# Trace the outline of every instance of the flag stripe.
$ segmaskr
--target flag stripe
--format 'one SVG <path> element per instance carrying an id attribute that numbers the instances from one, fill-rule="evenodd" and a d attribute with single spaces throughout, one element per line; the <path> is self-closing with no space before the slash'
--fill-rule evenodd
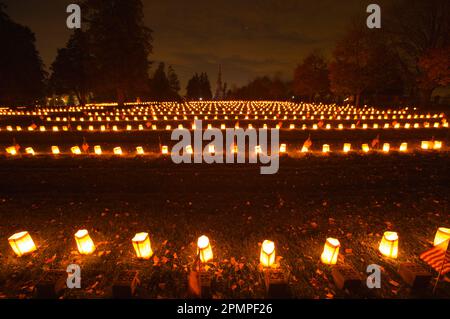
<path id="1" fill-rule="evenodd" d="M 442 275 L 444 275 L 450 272 L 450 245 L 448 240 L 426 251 L 420 255 L 420 259 L 421 259 Z"/>

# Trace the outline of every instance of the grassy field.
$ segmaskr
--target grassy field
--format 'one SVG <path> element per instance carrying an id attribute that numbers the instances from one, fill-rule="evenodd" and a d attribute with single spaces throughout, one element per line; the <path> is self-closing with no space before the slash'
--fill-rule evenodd
<path id="1" fill-rule="evenodd" d="M 41 157 L 15 159 L 0 157 L 0 298 L 32 298 L 35 284 L 45 269 L 65 269 L 69 263 L 78 263 L 82 269 L 82 289 L 66 290 L 63 298 L 110 298 L 112 281 L 122 269 L 139 269 L 141 282 L 137 297 L 148 298 L 186 298 L 187 274 L 194 264 L 197 237 L 205 233 L 211 239 L 215 260 L 208 266 L 213 275 L 213 298 L 263 298 L 265 293 L 259 261 L 260 244 L 265 239 L 275 240 L 280 265 L 290 274 L 289 283 L 295 298 L 417 298 L 397 274 L 398 263 L 409 261 L 420 262 L 418 255 L 431 246 L 437 227 L 450 225 L 450 154 L 446 152 L 392 154 L 308 156 L 300 158 L 282 158 L 279 174 L 262 176 L 256 165 L 175 165 L 168 159 L 152 157 L 141 158 Z M 336 237 L 342 242 L 339 263 L 351 265 L 364 275 L 367 265 L 374 263 L 382 266 L 382 288 L 354 294 L 336 289 L 331 276 L 331 267 L 320 264 L 320 254 L 327 237 Z M 30 256 L 15 258 L 7 240 L 9 236 L 20 230 L 29 230 L 39 249 Z M 398 231 L 400 239 L 400 251 L 398 260 L 390 260 L 381 256 L 376 249 L 385 230 Z M 139 231 L 149 231 L 155 255 L 151 260 L 142 261 L 135 258 L 130 239 Z M 73 235 L 80 228 L 88 229 L 98 248 L 92 256 L 78 255 Z M 450 283 L 443 281 L 435 297 L 450 298 Z M 433 297 L 430 290 L 421 297 Z"/>

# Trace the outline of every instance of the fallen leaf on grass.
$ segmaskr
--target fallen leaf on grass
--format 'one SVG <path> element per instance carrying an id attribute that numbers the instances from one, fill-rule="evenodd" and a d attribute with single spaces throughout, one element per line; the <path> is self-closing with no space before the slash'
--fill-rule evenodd
<path id="1" fill-rule="evenodd" d="M 398 287 L 401 285 L 399 283 L 393 280 L 389 280 L 389 283 L 393 286 Z"/>
<path id="2" fill-rule="evenodd" d="M 57 254 L 53 255 L 53 257 L 46 260 L 45 259 L 45 264 L 47 264 L 51 263 L 55 261 L 57 255 L 55 255 Z"/>

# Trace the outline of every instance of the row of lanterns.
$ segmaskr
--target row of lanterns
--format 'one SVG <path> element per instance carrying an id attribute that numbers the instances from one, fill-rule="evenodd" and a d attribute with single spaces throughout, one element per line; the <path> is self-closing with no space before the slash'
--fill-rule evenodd
<path id="1" fill-rule="evenodd" d="M 340 106 L 333 104 L 311 104 L 287 102 L 261 101 L 201 101 L 197 102 L 186 102 L 182 103 L 166 102 L 161 103 L 155 102 L 133 103 L 127 103 L 128 108 L 115 110 L 114 113 L 126 114 L 143 113 L 143 112 L 152 114 L 161 113 L 182 113 L 186 114 L 195 112 L 200 113 L 221 113 L 229 112 L 243 114 L 247 114 L 254 113 L 258 114 L 271 113 L 285 114 L 289 113 L 294 114 L 311 113 L 318 114 L 407 114 L 410 108 L 406 108 L 399 110 L 378 110 L 372 107 L 368 107 L 358 108 L 350 105 Z M 72 107 L 42 108 L 34 111 L 26 110 L 21 110 L 17 111 L 6 108 L 0 110 L 0 115 L 6 115 L 10 116 L 19 115 L 36 115 L 40 116 L 55 113 L 67 113 L 96 111 L 94 112 L 102 111 L 106 108 L 116 107 L 117 103 L 105 103 L 103 104 L 91 104 L 84 107 Z M 112 110 L 107 113 L 111 114 Z M 417 110 L 414 107 L 413 111 Z M 427 117 L 432 115 L 427 114 Z"/>
<path id="2" fill-rule="evenodd" d="M 421 141 L 421 150 L 441 150 L 443 145 L 442 141 Z M 10 146 L 5 149 L 7 154 L 13 156 L 18 155 L 18 150 L 16 146 Z M 73 155 L 80 155 L 83 153 L 79 146 L 73 146 L 70 150 Z M 346 153 L 352 151 L 352 143 L 345 143 L 341 152 Z M 103 155 L 103 150 L 100 145 L 94 145 L 94 155 Z M 120 156 L 124 154 L 121 147 L 118 146 L 113 148 L 113 154 Z M 408 143 L 402 142 L 398 150 L 401 152 L 408 152 Z M 58 146 L 51 146 L 51 154 L 56 155 L 62 154 Z M 382 152 L 389 153 L 391 149 L 390 143 L 384 143 L 382 146 Z M 135 150 L 137 155 L 145 155 L 144 147 L 138 145 Z M 32 147 L 27 147 L 25 150 L 25 154 L 33 156 L 37 154 Z M 280 144 L 279 153 L 282 154 L 287 154 L 287 145 L 283 143 L 284 144 Z M 170 154 L 168 145 L 161 146 L 161 154 L 166 155 Z M 331 152 L 330 144 L 323 144 L 322 149 L 322 153 L 327 153 Z M 367 153 L 371 150 L 369 144 L 362 144 L 361 149 L 362 152 Z M 192 146 L 188 145 L 185 150 L 187 154 L 193 154 L 194 152 Z M 214 145 L 209 145 L 208 153 L 212 154 L 216 153 Z M 261 154 L 262 150 L 261 146 L 257 145 L 254 150 L 256 154 Z M 304 145 L 301 150 L 302 153 L 311 152 L 308 146 Z M 232 153 L 238 153 L 238 148 L 235 144 L 232 149 Z"/>
<path id="3" fill-rule="evenodd" d="M 86 127 L 80 125 L 76 125 L 74 130 L 81 131 L 93 131 L 107 132 L 132 131 L 137 130 L 142 131 L 147 129 L 156 130 L 171 130 L 176 128 L 181 129 L 187 128 L 182 124 L 174 125 L 167 125 L 162 127 L 155 124 L 147 123 L 146 125 L 140 124 L 136 126 L 128 125 L 123 129 L 119 128 L 116 124 L 111 127 L 105 125 L 101 125 L 96 128 L 93 124 Z M 334 127 L 329 123 L 325 125 L 316 123 L 308 127 L 305 123 L 298 126 L 292 123 L 287 126 L 277 124 L 272 128 L 279 129 L 287 129 L 291 130 L 298 129 L 305 130 L 309 129 L 316 130 L 323 129 L 327 130 L 336 129 L 340 130 L 349 129 L 369 129 L 369 125 L 365 123 L 360 126 L 354 123 L 349 126 L 345 126 L 341 123 Z M 423 123 L 415 123 L 412 125 L 406 122 L 403 126 L 399 123 L 390 124 L 385 122 L 382 126 L 375 122 L 370 128 L 377 129 L 388 129 L 392 128 L 397 129 L 408 129 L 413 128 L 417 129 L 422 128 L 448 128 L 449 126 L 448 122 L 443 123 L 435 122 L 432 124 L 427 122 Z M 68 126 L 54 126 L 48 129 L 46 126 L 30 126 L 26 129 L 30 132 L 48 132 L 46 131 L 58 132 L 62 131 L 66 132 L 70 130 Z M 232 127 L 227 127 L 226 124 L 221 124 L 219 129 L 224 130 Z M 14 131 L 14 127 L 10 126 L 6 126 L 6 131 L 10 132 Z M 265 122 L 260 128 L 267 129 L 270 128 Z M 22 131 L 22 127 L 18 125 L 15 129 L 18 132 Z M 248 129 L 254 129 L 253 124 L 249 123 L 247 126 Z M 212 129 L 214 128 L 212 124 L 207 124 L 207 129 Z M 237 122 L 234 127 L 235 128 L 241 128 Z M 195 130 L 195 125 L 191 124 L 191 129 Z"/>
<path id="4" fill-rule="evenodd" d="M 20 257 L 31 253 L 38 250 L 31 236 L 26 230 L 12 235 L 8 240 L 11 247 L 15 254 Z M 379 252 L 384 256 L 391 258 L 397 258 L 399 253 L 399 237 L 397 233 L 392 231 L 385 231 L 378 247 Z M 153 252 L 149 235 L 147 232 L 139 232 L 131 240 L 137 258 L 144 259 L 148 259 L 153 256 Z M 333 265 L 337 263 L 339 254 L 340 244 L 339 240 L 335 238 L 327 238 L 320 258 L 323 264 Z M 76 232 L 74 236 L 79 254 L 87 255 L 92 254 L 95 250 L 95 246 L 94 242 L 85 228 Z M 268 240 L 264 240 L 261 246 L 260 257 L 260 263 L 266 267 L 276 267 L 275 242 Z M 197 255 L 202 263 L 206 263 L 213 260 L 213 253 L 209 238 L 203 234 L 197 241 Z M 434 243 L 434 247 L 445 241 L 450 239 L 450 228 L 440 227 L 435 234 Z"/>

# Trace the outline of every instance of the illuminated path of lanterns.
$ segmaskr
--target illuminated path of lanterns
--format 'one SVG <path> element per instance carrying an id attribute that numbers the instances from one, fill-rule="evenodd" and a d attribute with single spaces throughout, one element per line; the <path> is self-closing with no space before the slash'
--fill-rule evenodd
<path id="1" fill-rule="evenodd" d="M 169 145 L 162 145 L 159 151 L 152 148 L 148 151 L 142 146 L 136 146 L 133 150 L 125 151 L 126 147 L 118 146 L 107 149 L 101 145 L 94 145 L 85 147 L 82 145 L 66 146 L 66 148 L 55 145 L 37 151 L 35 147 L 25 145 L 23 147 L 17 144 L 4 147 L 4 155 L 14 158 L 20 158 L 23 156 L 58 156 L 62 155 L 81 156 L 112 156 L 170 156 L 171 153 Z M 355 153 L 364 154 L 378 153 L 387 154 L 393 151 L 406 154 L 416 151 L 424 152 L 441 151 L 445 151 L 448 149 L 443 147 L 443 141 L 431 140 L 429 141 L 421 141 L 420 145 L 412 147 L 406 141 L 396 145 L 387 142 L 379 143 L 375 147 L 369 142 L 357 146 L 351 143 L 345 143 L 341 146 L 335 149 L 331 148 L 330 144 L 323 144 L 321 148 L 318 146 L 312 147 L 304 144 L 295 146 L 295 150 L 289 149 L 286 143 L 280 143 L 279 155 L 287 155 L 295 156 L 308 154 L 325 155 L 330 153 L 347 154 Z M 184 151 L 192 155 L 196 153 L 191 145 L 188 145 Z M 257 145 L 254 150 L 250 150 L 258 155 L 262 153 L 261 147 Z M 208 152 L 212 154 L 217 153 L 224 153 L 224 150 L 209 149 Z M 239 152 L 235 145 L 229 150 L 234 153 Z"/>
<path id="2" fill-rule="evenodd" d="M 36 245 L 31 236 L 26 230 L 21 232 L 11 235 L 8 240 L 11 247 L 15 254 L 19 257 L 35 252 L 37 249 Z M 390 231 L 386 231 L 382 237 L 378 248 L 380 253 L 384 256 L 390 258 L 397 258 L 399 254 L 399 236 L 396 232 Z M 149 259 L 153 256 L 153 252 L 150 237 L 147 232 L 139 232 L 131 240 L 131 244 L 134 249 L 137 258 L 145 259 Z M 333 265 L 337 263 L 339 254 L 340 244 L 338 239 L 330 237 L 326 239 L 322 253 L 320 257 L 321 262 L 328 265 Z M 77 246 L 78 252 L 83 255 L 93 254 L 96 248 L 95 243 L 86 229 L 80 229 L 73 235 Z M 264 240 L 261 246 L 260 255 L 260 263 L 265 267 L 279 267 L 276 263 L 276 254 L 275 243 L 270 240 Z M 197 256 L 203 264 L 212 261 L 214 257 L 213 251 L 208 237 L 203 235 L 198 238 L 197 245 Z M 450 228 L 440 227 L 436 232 L 433 243 L 435 247 L 446 241 L 450 239 Z"/>
<path id="3" fill-rule="evenodd" d="M 228 127 L 257 128 L 278 128 L 285 130 L 364 130 L 375 129 L 379 130 L 400 129 L 444 129 L 449 127 L 446 115 L 442 113 L 421 113 L 415 109 L 406 108 L 398 110 L 378 110 L 374 108 L 315 104 L 299 104 L 288 102 L 248 102 L 240 101 L 208 102 L 199 102 L 173 103 L 168 102 L 158 103 L 153 102 L 129 105 L 127 109 L 114 109 L 114 104 L 89 105 L 84 107 L 54 108 L 44 108 L 36 110 L 13 110 L 6 108 L 0 110 L 0 132 L 49 132 L 84 131 L 99 132 L 145 131 L 171 130 L 175 128 L 182 128 L 193 129 L 193 120 L 203 120 L 209 128 L 214 127 L 224 129 Z"/>
<path id="4" fill-rule="evenodd" d="M 356 250 L 362 243 L 357 240 L 373 231 L 356 225 L 340 231 L 320 227 L 328 222 L 328 217 L 306 217 L 296 224 L 288 202 L 291 195 L 296 206 L 302 207 L 316 191 L 308 191 L 306 183 L 318 188 L 317 197 L 330 193 L 336 201 L 341 200 L 342 193 L 364 192 L 356 200 L 366 207 L 365 200 L 376 199 L 393 205 L 395 199 L 383 201 L 385 194 L 391 192 L 404 204 L 410 202 L 401 200 L 406 194 L 413 203 L 411 210 L 419 212 L 412 219 L 393 218 L 396 227 L 386 227 L 383 223 L 391 207 L 360 209 L 361 223 L 365 222 L 364 212 L 374 213 L 370 222 L 380 222 L 381 227 L 372 232 L 382 235 L 372 237 L 376 242 L 376 253 L 390 261 L 410 257 L 416 243 L 430 241 L 437 245 L 450 237 L 445 211 L 446 195 L 444 168 L 433 168 L 448 163 L 449 130 L 446 113 L 426 113 L 414 108 L 387 111 L 375 108 L 281 102 L 255 102 L 231 101 L 227 102 L 146 103 L 128 105 L 127 109 L 116 109 L 114 104 L 89 105 L 85 107 L 29 109 L 0 109 L 0 158 L 5 165 L 2 171 L 4 198 L 15 200 L 23 195 L 24 201 L 11 204 L 26 220 L 8 220 L 0 228 L 3 234 L 2 260 L 10 263 L 2 269 L 13 272 L 21 260 L 25 264 L 34 255 L 45 261 L 57 253 L 62 266 L 74 256 L 68 257 L 69 251 L 75 249 L 80 258 L 97 257 L 102 260 L 103 241 L 110 239 L 128 254 L 134 254 L 136 260 L 143 259 L 142 263 L 159 255 L 168 225 L 157 229 L 159 221 L 141 222 L 143 210 L 150 213 L 144 218 L 167 218 L 156 215 L 163 205 L 159 203 L 150 209 L 136 208 L 137 216 L 132 227 L 124 220 L 110 229 L 107 219 L 101 233 L 93 226 L 98 220 L 88 220 L 85 215 L 75 223 L 64 222 L 66 233 L 58 235 L 58 243 L 51 243 L 54 228 L 39 229 L 32 224 L 55 217 L 65 221 L 66 215 L 59 213 L 73 201 L 73 190 L 84 188 L 108 208 L 108 200 L 101 198 L 107 193 L 143 190 L 156 193 L 152 196 L 173 200 L 180 198 L 188 202 L 210 201 L 200 210 L 214 211 L 212 182 L 239 186 L 243 198 L 253 202 L 262 201 L 253 208 L 259 219 L 284 214 L 284 220 L 278 224 L 287 237 L 277 235 L 272 227 L 266 231 L 254 231 L 250 241 L 251 253 L 238 249 L 240 256 L 251 256 L 246 262 L 269 268 L 279 267 L 278 254 L 287 253 L 283 263 L 298 266 L 298 258 L 286 252 L 286 245 L 291 248 L 303 239 L 321 247 L 309 252 L 313 264 L 340 265 L 347 245 L 355 250 L 355 259 L 349 261 L 363 271 L 359 257 L 369 258 Z M 125 164 L 115 158 L 171 158 L 170 130 L 183 127 L 192 130 L 195 119 L 203 120 L 205 130 L 212 128 L 281 128 L 279 155 L 295 159 L 304 158 L 312 161 L 289 161 L 291 166 L 279 176 L 270 177 L 270 185 L 250 174 L 246 168 L 239 167 L 219 172 L 214 168 L 198 175 L 194 168 L 183 168 L 176 173 L 166 160 L 150 166 L 146 160 L 124 160 Z M 221 245 L 233 247 L 240 244 L 225 242 L 222 232 L 229 234 L 225 226 L 217 232 L 217 223 L 208 228 L 209 221 L 195 226 L 195 248 L 199 260 L 204 263 L 215 261 L 226 251 Z M 46 192 L 49 216 L 28 215 L 34 212 L 29 207 L 40 200 L 38 192 Z M 320 224 L 319 230 L 311 226 L 304 235 L 289 234 L 288 227 L 309 225 L 315 221 Z M 279 193 L 289 208 L 282 209 L 258 196 L 276 197 Z M 219 214 L 236 206 L 240 217 L 242 203 L 232 198 L 241 196 L 233 194 L 226 198 L 233 204 L 226 204 Z M 422 228 L 428 222 L 427 231 L 410 236 L 418 221 Z M 419 214 L 435 214 L 434 208 L 441 216 L 423 222 Z M 178 215 L 173 222 L 182 221 L 181 228 L 192 219 Z M 123 237 L 114 237 L 123 227 L 133 229 Z M 341 209 L 349 202 L 341 201 L 342 205 L 333 217 L 340 223 Z M 87 197 L 84 209 L 76 212 L 81 215 L 94 201 Z M 432 203 L 420 206 L 421 193 Z M 60 204 L 52 204 L 52 198 L 57 198 L 59 191 L 62 197 Z M 196 210 L 178 206 L 183 215 Z M 288 244 L 283 239 L 292 235 L 296 242 Z M 192 146 L 185 149 L 192 155 L 197 152 Z M 260 153 L 262 148 L 255 147 L 251 152 Z M 188 242 L 177 233 L 176 240 Z M 170 194 L 170 188 L 179 183 L 174 192 Z M 355 167 L 359 165 L 359 173 L 354 176 Z M 116 252 L 113 244 L 106 249 Z M 432 194 L 440 203 L 434 205 Z M 223 196 L 219 186 L 217 198 Z M 194 190 L 183 197 L 178 193 L 187 192 Z M 242 229 L 250 216 L 246 214 Z M 354 232 L 353 237 L 346 237 L 348 232 Z M 273 210 L 266 215 L 259 211 Z M 70 159 L 66 161 L 53 160 L 59 158 Z M 87 159 L 108 158 L 101 161 Z M 270 193 L 276 186 L 277 194 Z M 202 152 L 220 152 L 215 149 Z M 420 191 L 415 193 L 416 182 Z M 301 246 L 295 251 L 302 254 Z M 226 215 L 233 220 L 236 215 Z M 308 209 L 296 210 L 296 214 Z M 182 234 L 193 234 L 183 230 Z M 311 144 L 305 142 L 311 137 Z M 204 232 L 209 236 L 199 236 Z"/>

